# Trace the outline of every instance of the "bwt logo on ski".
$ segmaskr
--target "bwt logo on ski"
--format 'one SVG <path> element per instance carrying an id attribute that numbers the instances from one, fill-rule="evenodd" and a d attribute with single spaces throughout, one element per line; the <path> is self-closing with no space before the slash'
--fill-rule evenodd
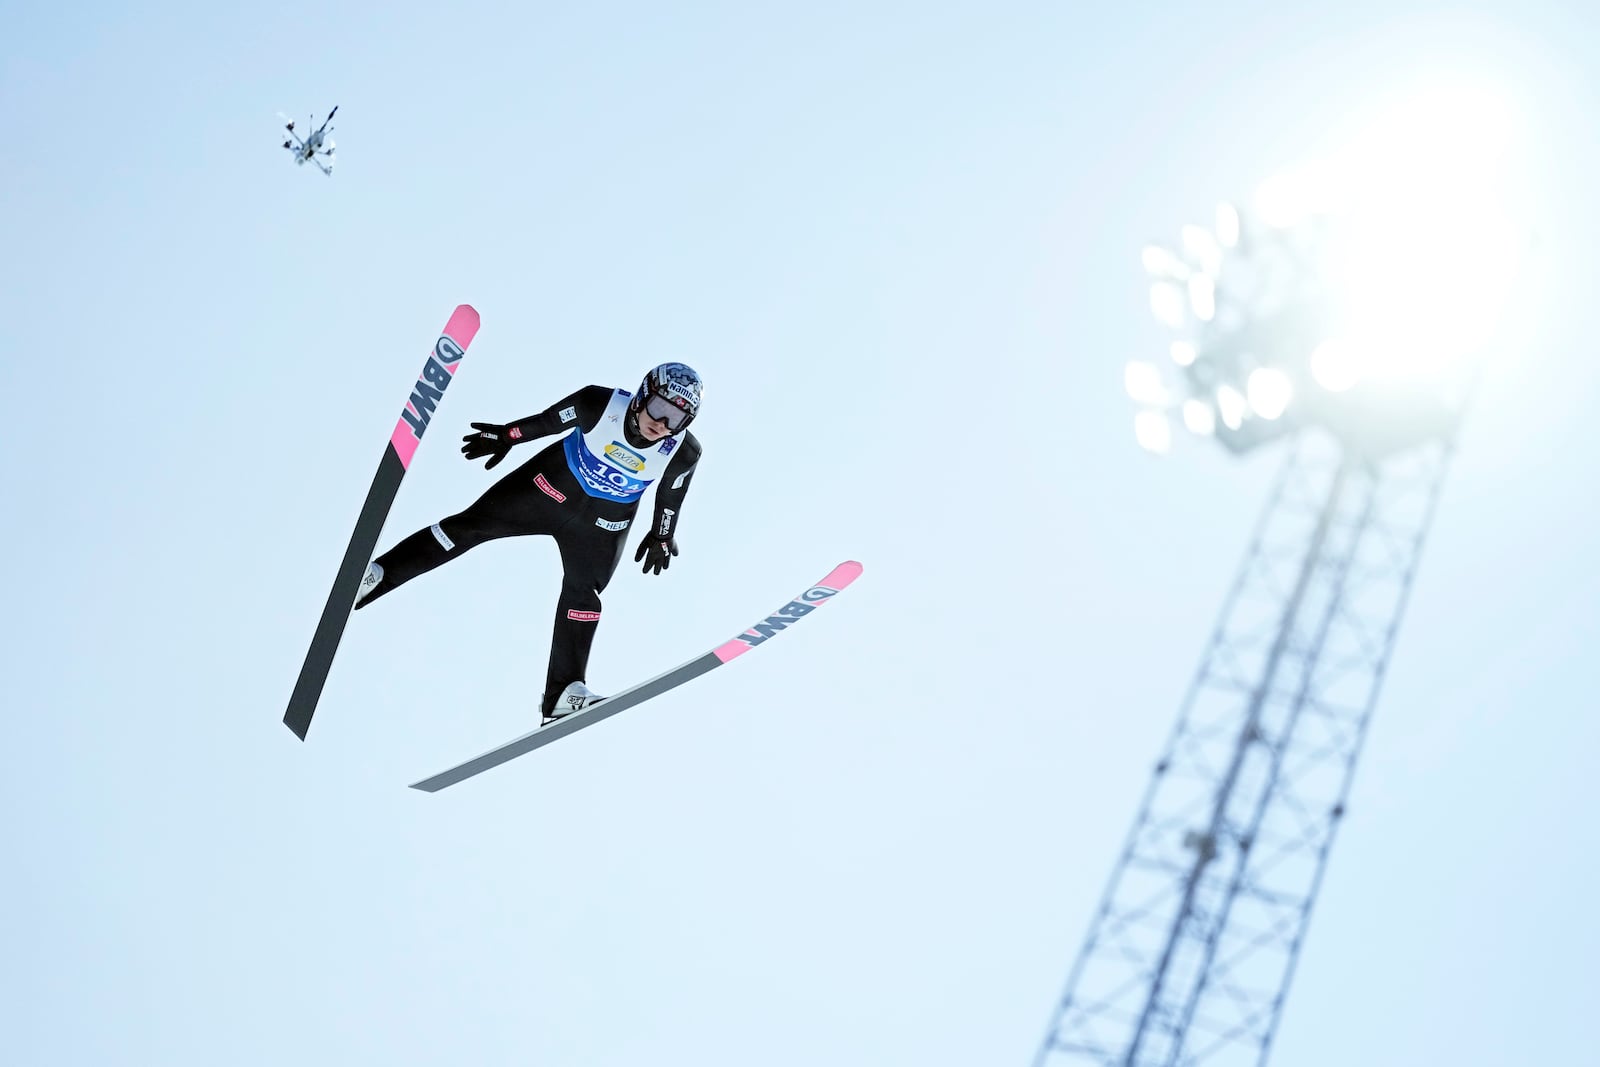
<path id="1" fill-rule="evenodd" d="M 782 607 L 746 632 L 738 636 L 750 647 L 757 646 L 817 608 L 823 602 L 837 594 L 837 589 L 819 586 L 806 591 L 800 598 Z"/>
<path id="2" fill-rule="evenodd" d="M 416 438 L 420 440 L 428 426 L 437 404 L 453 377 L 452 367 L 464 356 L 464 349 L 447 335 L 439 338 L 429 359 L 415 385 L 406 409 L 402 411 L 402 417 L 411 427 Z"/>

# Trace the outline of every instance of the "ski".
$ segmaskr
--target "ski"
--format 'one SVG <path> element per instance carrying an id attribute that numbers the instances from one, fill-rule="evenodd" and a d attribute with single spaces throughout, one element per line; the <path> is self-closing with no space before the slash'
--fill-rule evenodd
<path id="1" fill-rule="evenodd" d="M 387 445 L 319 621 L 283 721 L 300 739 L 304 741 L 364 574 L 404 476 L 436 408 L 480 326 L 479 313 L 468 304 L 456 307 L 413 386 Z"/>
<path id="2" fill-rule="evenodd" d="M 836 596 L 863 572 L 859 562 L 849 561 L 839 564 L 826 577 L 742 633 L 701 656 L 569 716 L 563 717 L 450 769 L 412 784 L 411 788 L 435 793 L 550 743 L 675 688 L 734 659 L 764 643 Z"/>

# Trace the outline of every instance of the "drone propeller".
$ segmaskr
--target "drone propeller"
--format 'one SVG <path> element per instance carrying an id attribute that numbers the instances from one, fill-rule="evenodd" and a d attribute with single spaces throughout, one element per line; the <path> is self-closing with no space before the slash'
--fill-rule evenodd
<path id="1" fill-rule="evenodd" d="M 322 124 L 318 129 L 316 133 L 320 134 L 328 129 L 335 112 L 337 111 L 337 105 L 329 113 Z"/>

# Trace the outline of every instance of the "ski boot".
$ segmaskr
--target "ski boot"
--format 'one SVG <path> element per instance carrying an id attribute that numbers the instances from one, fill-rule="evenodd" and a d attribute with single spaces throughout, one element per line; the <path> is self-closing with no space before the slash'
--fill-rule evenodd
<path id="1" fill-rule="evenodd" d="M 542 726 L 574 713 L 592 706 L 606 699 L 592 692 L 581 682 L 572 682 L 557 699 L 553 708 L 545 712 L 540 726 Z"/>
<path id="2" fill-rule="evenodd" d="M 377 587 L 383 581 L 384 571 L 382 566 L 374 561 L 369 563 L 369 567 L 361 581 L 356 599 L 353 608 L 358 609 L 363 606 L 363 602 Z"/>

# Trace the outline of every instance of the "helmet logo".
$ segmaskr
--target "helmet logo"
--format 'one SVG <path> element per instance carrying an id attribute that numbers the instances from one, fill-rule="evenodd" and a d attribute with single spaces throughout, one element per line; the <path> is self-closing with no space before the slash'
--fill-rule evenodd
<path id="1" fill-rule="evenodd" d="M 701 400 L 703 387 L 699 374 L 687 365 L 675 362 L 660 364 L 648 373 L 630 407 L 630 412 L 642 412 L 649 403 L 658 399 L 665 404 L 684 413 L 683 419 L 666 418 L 673 433 L 682 432 L 697 413 Z M 666 409 L 658 409 L 654 417 L 663 419 L 666 415 Z"/>

